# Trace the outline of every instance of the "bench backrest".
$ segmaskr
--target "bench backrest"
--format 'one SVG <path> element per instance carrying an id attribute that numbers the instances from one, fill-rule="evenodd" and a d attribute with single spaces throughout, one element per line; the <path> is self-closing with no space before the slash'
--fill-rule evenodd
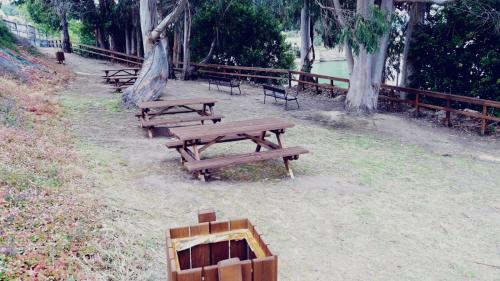
<path id="1" fill-rule="evenodd" d="M 220 81 L 224 82 L 228 82 L 228 83 L 232 81 L 232 79 L 224 77 L 218 76 L 214 76 L 211 75 L 207 76 L 208 79 Z"/>
<path id="2" fill-rule="evenodd" d="M 263 85 L 263 89 L 266 90 L 278 93 L 285 95 L 286 94 L 286 90 L 285 89 L 274 86 L 268 85 Z"/>

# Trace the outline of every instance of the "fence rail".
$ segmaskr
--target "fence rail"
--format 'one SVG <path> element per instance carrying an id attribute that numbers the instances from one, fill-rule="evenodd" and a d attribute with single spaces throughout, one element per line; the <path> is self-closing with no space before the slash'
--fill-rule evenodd
<path id="1" fill-rule="evenodd" d="M 73 51 L 83 56 L 89 56 L 102 58 L 127 64 L 135 65 L 139 66 L 143 64 L 144 58 L 136 56 L 123 53 L 105 49 L 83 44 L 75 44 L 73 47 Z"/>
<path id="2" fill-rule="evenodd" d="M 485 134 L 487 129 L 488 123 L 500 123 L 500 117 L 495 116 L 495 113 L 500 115 L 500 102 L 489 100 L 437 92 L 382 84 L 381 87 L 380 99 L 388 102 L 392 110 L 394 103 L 411 105 L 415 107 L 418 115 L 421 108 L 425 108 L 435 110 L 441 110 L 446 112 L 445 122 L 449 127 L 451 124 L 451 113 L 481 120 L 480 127 L 481 134 Z M 231 77 L 240 77 L 245 79 L 266 80 L 272 80 L 280 82 L 288 82 L 289 87 L 294 82 L 299 83 L 306 87 L 314 88 L 318 93 L 320 89 L 328 90 L 331 95 L 346 93 L 349 87 L 349 79 L 337 77 L 284 69 L 276 69 L 256 67 L 230 66 L 225 65 L 192 63 L 198 72 L 208 74 L 216 74 Z M 83 53 L 92 54 L 104 58 L 130 64 L 141 65 L 144 59 L 139 57 L 86 45 L 79 44 L 74 47 L 82 56 Z M 174 66 L 177 70 L 182 66 L 183 62 L 173 62 Z M 468 111 L 459 109 L 469 107 L 479 109 L 479 111 Z M 411 98 L 402 98 L 402 93 L 406 93 Z M 321 83 L 320 79 L 328 81 L 330 83 Z"/>
<path id="3" fill-rule="evenodd" d="M 500 102 L 489 100 L 451 94 L 389 85 L 383 84 L 381 93 L 379 99 L 389 102 L 390 110 L 394 108 L 393 104 L 397 103 L 410 105 L 415 107 L 418 116 L 421 108 L 446 111 L 445 122 L 448 126 L 451 126 L 451 113 L 481 120 L 480 129 L 481 134 L 485 134 L 488 126 L 488 122 L 499 123 L 500 117 L 494 116 L 495 113 L 500 114 Z M 216 74 L 232 77 L 238 77 L 254 79 L 268 79 L 278 81 L 287 81 L 290 87 L 294 81 L 308 87 L 315 88 L 316 90 L 323 89 L 330 91 L 332 96 L 336 93 L 343 93 L 347 92 L 349 85 L 349 79 L 337 77 L 283 69 L 271 69 L 255 67 L 250 67 L 230 66 L 211 64 L 202 64 L 192 63 L 193 66 L 197 68 L 199 73 Z M 480 111 L 469 111 L 458 109 L 458 108 L 470 107 L 478 109 Z M 412 98 L 401 98 L 401 93 L 409 94 Z M 330 83 L 321 83 L 319 79 L 328 80 Z M 174 62 L 174 65 L 182 65 L 182 62 Z M 300 80 L 305 77 L 309 78 L 306 80 Z"/>
<path id="4" fill-rule="evenodd" d="M 1 19 L 5 25 L 9 28 L 10 32 L 17 35 L 17 36 L 25 38 L 32 42 L 35 45 L 39 44 L 41 46 L 43 42 L 52 40 L 46 32 L 38 30 L 37 28 L 29 24 L 21 23 L 4 19 Z"/>

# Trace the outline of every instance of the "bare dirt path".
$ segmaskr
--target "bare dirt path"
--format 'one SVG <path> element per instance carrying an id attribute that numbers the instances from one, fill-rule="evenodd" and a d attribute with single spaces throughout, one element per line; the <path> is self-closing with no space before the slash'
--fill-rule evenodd
<path id="1" fill-rule="evenodd" d="M 215 111 L 226 116 L 223 122 L 266 116 L 277 116 L 289 119 L 297 125 L 285 134 L 287 145 L 302 145 L 312 152 L 292 164 L 297 180 L 287 179 L 280 161 L 246 165 L 217 172 L 218 179 L 207 183 L 198 182 L 180 166 L 178 154 L 164 149 L 165 138 L 148 139 L 139 127 L 132 110 L 122 110 L 119 106 L 119 96 L 111 93 L 109 87 L 100 83 L 101 69 L 114 67 L 110 64 L 69 54 L 67 66 L 75 71 L 78 77 L 61 96 L 61 101 L 67 109 L 72 130 L 78 140 L 77 148 L 87 160 L 97 184 L 86 197 L 101 201 L 107 207 L 102 212 L 103 230 L 114 234 L 127 250 L 108 251 L 114 267 L 106 272 L 115 280 L 165 280 L 164 232 L 167 228 L 195 223 L 198 207 L 214 207 L 221 218 L 248 218 L 262 229 L 266 240 L 279 255 L 279 280 L 500 280 L 500 143 L 492 139 L 461 135 L 444 128 L 435 128 L 424 122 L 403 119 L 394 115 L 378 114 L 372 119 L 345 119 L 335 111 L 324 113 L 337 107 L 327 99 L 302 97 L 300 110 L 284 111 L 281 106 L 263 103 L 260 89 L 249 86 L 243 86 L 244 96 L 230 96 L 227 92 L 209 91 L 206 83 L 198 81 L 169 81 L 164 98 L 215 97 L 220 101 Z M 216 148 L 212 153 L 225 153 L 254 147 L 242 144 Z"/>

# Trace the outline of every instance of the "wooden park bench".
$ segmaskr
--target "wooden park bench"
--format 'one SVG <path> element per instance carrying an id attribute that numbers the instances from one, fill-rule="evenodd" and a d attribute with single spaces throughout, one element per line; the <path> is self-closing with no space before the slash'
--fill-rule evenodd
<path id="1" fill-rule="evenodd" d="M 233 95 L 233 88 L 238 88 L 240 96 L 241 95 L 240 82 L 240 81 L 228 78 L 217 76 L 210 75 L 208 76 L 207 76 L 209 84 L 209 91 L 211 88 L 211 84 L 216 85 L 218 90 L 220 91 L 220 90 L 219 86 L 223 86 L 231 88 L 230 89 L 231 95 Z"/>
<path id="2" fill-rule="evenodd" d="M 162 126 L 170 127 L 175 126 L 183 126 L 192 125 L 193 121 L 197 125 L 201 123 L 203 125 L 205 121 L 211 121 L 214 123 L 220 122 L 223 117 L 222 115 L 215 115 L 213 112 L 213 107 L 217 101 L 215 99 L 207 98 L 198 98 L 194 99 L 163 100 L 150 102 L 144 102 L 137 104 L 141 111 L 137 116 L 140 119 L 142 127 L 148 130 L 148 137 L 153 137 L 154 128 Z M 195 113 L 198 115 L 188 116 L 173 116 L 174 114 Z M 164 115 L 168 115 L 168 118 L 157 118 Z M 202 106 L 201 110 L 194 107 L 195 106 Z"/>
<path id="3" fill-rule="evenodd" d="M 172 128 L 170 133 L 182 143 L 181 147 L 176 143 L 168 143 L 167 147 L 174 148 L 181 154 L 181 160 L 188 171 L 193 172 L 202 180 L 206 180 L 209 175 L 209 170 L 246 163 L 277 158 L 282 158 L 284 161 L 286 172 L 293 179 L 293 173 L 289 165 L 289 161 L 298 159 L 299 155 L 309 152 L 301 147 L 284 147 L 283 136 L 285 129 L 293 127 L 293 123 L 277 118 L 266 118 L 200 126 L 196 126 L 180 128 Z M 235 141 L 251 141 L 256 144 L 256 148 L 254 152 L 241 154 L 222 156 L 208 159 L 201 159 L 201 153 L 214 144 Z M 267 131 L 276 134 L 277 143 L 271 142 L 268 138 Z M 261 147 L 267 149 L 266 151 L 261 151 Z"/>
<path id="4" fill-rule="evenodd" d="M 285 100 L 285 108 L 287 111 L 288 101 L 296 101 L 298 108 L 300 108 L 300 104 L 299 106 L 297 95 L 298 97 L 298 91 L 294 91 L 294 93 L 293 94 L 291 88 L 287 89 L 282 88 L 270 85 L 263 85 L 264 99 L 264 105 L 266 101 L 266 97 L 270 97 L 274 98 L 277 103 L 277 99 Z"/>

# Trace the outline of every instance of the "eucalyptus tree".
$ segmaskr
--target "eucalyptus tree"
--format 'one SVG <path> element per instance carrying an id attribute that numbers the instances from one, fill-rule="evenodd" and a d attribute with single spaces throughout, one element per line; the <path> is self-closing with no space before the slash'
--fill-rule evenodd
<path id="1" fill-rule="evenodd" d="M 377 109 L 378 97 L 385 65 L 389 40 L 389 31 L 391 26 L 395 3 L 426 3 L 443 4 L 454 0 L 383 0 L 375 2 L 374 0 L 347 0 L 343 1 L 337 0 L 315 0 L 322 9 L 324 16 L 329 18 L 339 32 L 335 43 L 344 43 L 347 60 L 351 70 L 350 77 L 350 84 L 345 105 L 346 111 L 355 114 L 373 114 Z"/>
<path id="2" fill-rule="evenodd" d="M 135 105 L 139 102 L 144 101 L 156 100 L 160 97 L 164 90 L 168 79 L 169 69 L 168 57 L 165 50 L 164 41 L 160 40 L 160 37 L 170 25 L 177 21 L 184 11 L 187 5 L 188 0 L 179 0 L 168 14 L 161 20 L 158 18 L 159 12 L 157 5 L 157 0 L 140 0 L 140 16 L 142 35 L 144 46 L 144 55 L 145 59 L 135 84 L 125 90 L 122 96 L 122 100 L 125 106 L 129 107 Z"/>

